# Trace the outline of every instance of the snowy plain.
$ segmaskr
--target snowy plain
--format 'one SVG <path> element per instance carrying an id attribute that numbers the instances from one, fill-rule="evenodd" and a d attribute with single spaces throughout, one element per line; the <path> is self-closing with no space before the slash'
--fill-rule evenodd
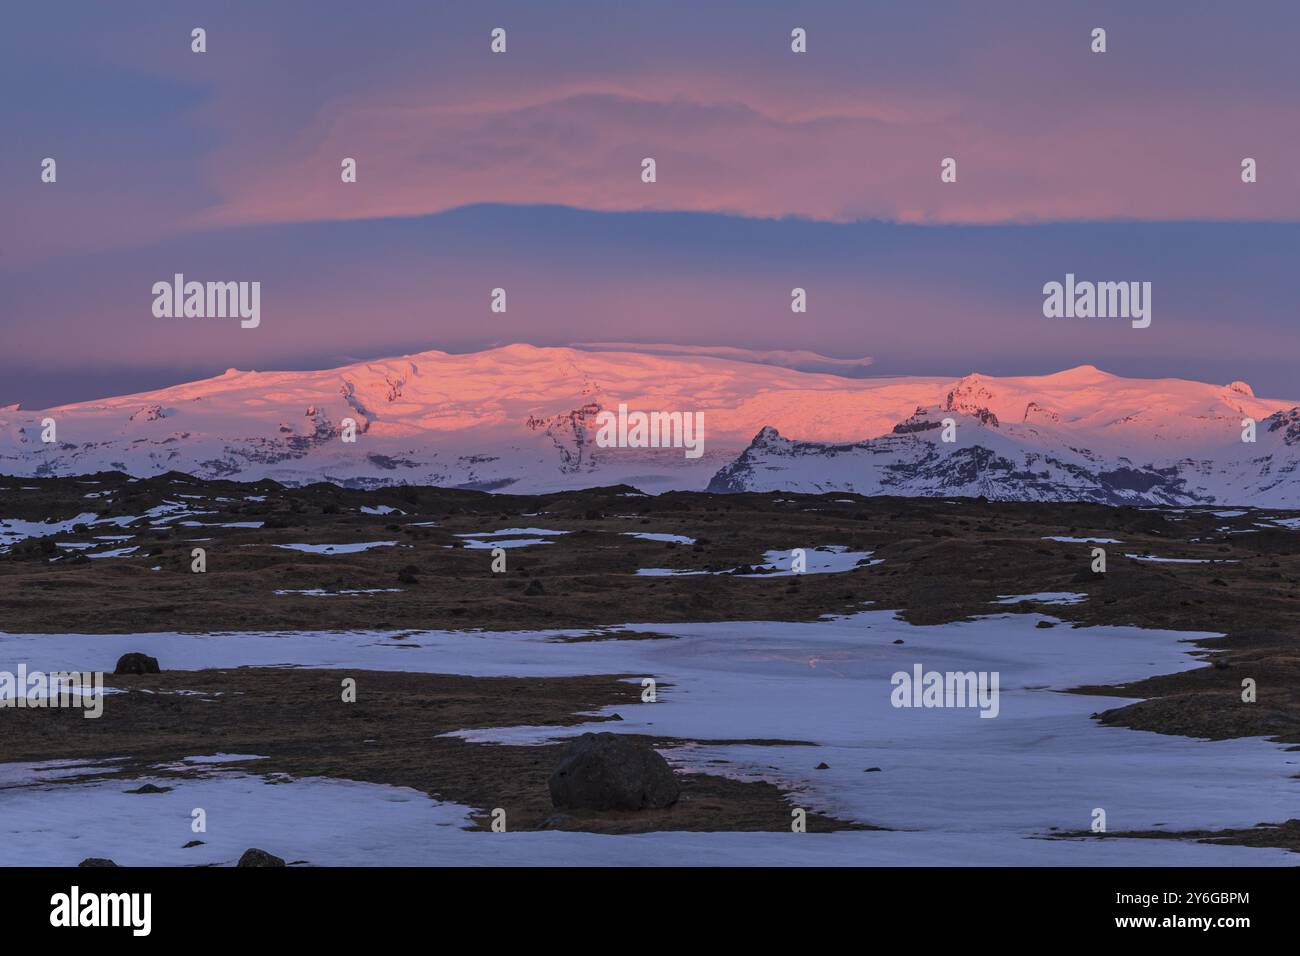
<path id="1" fill-rule="evenodd" d="M 622 864 L 810 864 L 1295 865 L 1287 851 L 1161 840 L 1049 839 L 1050 833 L 1088 830 L 1095 807 L 1106 809 L 1109 830 L 1241 828 L 1296 816 L 1300 756 L 1262 739 L 1205 741 L 1098 725 L 1089 715 L 1124 701 L 1062 693 L 1079 684 L 1120 682 L 1200 666 L 1187 640 L 1204 635 L 1120 627 L 1036 627 L 1042 614 L 999 614 L 963 623 L 918 628 L 880 610 L 804 623 L 632 624 L 676 639 L 556 643 L 585 631 L 428 631 L 397 639 L 387 632 L 88 635 L 0 635 L 0 669 L 110 669 L 119 654 L 138 650 L 158 657 L 165 670 L 281 665 L 501 676 L 639 674 L 658 681 L 657 702 L 618 706 L 623 721 L 565 728 L 508 727 L 460 732 L 469 741 L 534 744 L 592 730 L 647 733 L 697 740 L 783 740 L 788 744 L 689 744 L 664 753 L 679 769 L 774 781 L 792 790 L 797 805 L 892 829 L 824 834 L 713 832 L 607 836 L 567 832 L 493 834 L 461 830 L 468 810 L 401 788 L 313 779 L 274 783 L 217 768 L 198 780 L 167 780 L 175 791 L 146 797 L 121 793 L 142 781 L 63 784 L 31 768 L 0 767 L 0 864 L 72 864 L 86 856 L 110 856 L 122 864 L 231 862 L 249 845 L 317 865 L 618 863 Z M 1001 710 L 997 719 L 981 719 L 976 708 L 895 708 L 890 677 L 919 663 L 927 670 L 998 672 Z M 193 806 L 204 806 L 211 821 L 206 845 L 184 850 Z"/>

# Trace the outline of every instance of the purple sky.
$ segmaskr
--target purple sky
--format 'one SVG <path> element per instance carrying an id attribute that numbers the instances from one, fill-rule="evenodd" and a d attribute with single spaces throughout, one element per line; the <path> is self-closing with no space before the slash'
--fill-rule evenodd
<path id="1" fill-rule="evenodd" d="M 464 351 L 507 342 L 622 341 L 812 350 L 839 357 L 873 356 L 878 373 L 1041 373 L 1087 362 L 1124 374 L 1248 380 L 1260 392 L 1289 396 L 1299 335 L 1291 276 L 1300 242 L 1300 77 L 1293 50 L 1300 8 L 1292 2 L 797 4 L 742 2 L 422 4 L 398 3 L 23 4 L 6 13 L 0 68 L 8 95 L 0 106 L 0 400 L 32 407 L 163 385 L 236 367 L 313 367 L 430 348 Z M 1153 282 L 1153 325 L 1043 319 L 1041 286 L 1069 272 L 1084 278 Z M 262 325 L 154 318 L 150 287 L 178 271 L 197 279 L 261 281 Z M 791 287 L 808 288 L 809 314 L 789 313 Z M 508 315 L 487 311 L 492 287 L 508 289 Z M 339 182 L 342 157 L 358 159 L 358 183 Z M 939 182 L 939 161 L 957 158 L 958 182 Z M 808 30 L 808 54 L 790 52 L 790 30 Z M 656 157 L 659 182 L 640 182 L 642 157 Z M 508 30 L 508 53 L 489 52 L 489 32 Z M 207 29 L 208 53 L 190 52 L 192 27 Z M 1107 53 L 1089 52 L 1092 28 L 1107 29 Z M 1240 161 L 1258 160 L 1259 182 L 1241 183 Z M 58 183 L 40 182 L 40 161 L 57 159 Z"/>

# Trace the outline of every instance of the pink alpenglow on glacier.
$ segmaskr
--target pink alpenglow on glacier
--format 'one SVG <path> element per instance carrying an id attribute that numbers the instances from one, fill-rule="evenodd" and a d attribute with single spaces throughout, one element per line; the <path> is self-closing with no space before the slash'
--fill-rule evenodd
<path id="1" fill-rule="evenodd" d="M 68 475 L 118 469 L 139 477 L 180 470 L 203 478 L 272 479 L 295 485 L 324 479 L 355 487 L 426 484 L 528 493 L 625 483 L 653 493 L 673 489 L 833 491 L 1150 504 L 1245 503 L 1300 507 L 1296 460 L 1300 452 L 1300 409 L 1295 401 L 1256 397 L 1244 382 L 1219 385 L 1174 379 L 1129 379 L 1086 365 L 1045 376 L 848 378 L 708 355 L 661 355 L 515 345 L 469 354 L 427 352 L 317 372 L 227 372 L 222 376 L 155 391 L 38 411 L 0 409 L 0 472 L 19 476 Z M 628 409 L 681 410 L 681 415 L 644 413 L 644 435 Z M 44 420 L 56 421 L 58 442 L 41 441 Z M 620 407 L 628 439 L 608 445 L 599 437 L 618 439 Z M 346 418 L 357 423 L 355 442 L 344 441 Z M 707 446 L 699 429 L 707 415 Z"/>

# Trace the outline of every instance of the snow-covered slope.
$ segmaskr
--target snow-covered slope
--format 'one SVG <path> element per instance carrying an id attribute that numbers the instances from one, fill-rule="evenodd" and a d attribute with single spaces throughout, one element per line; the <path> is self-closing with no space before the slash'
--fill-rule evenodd
<path id="1" fill-rule="evenodd" d="M 0 408 L 0 473 L 29 476 L 78 474 L 113 469 L 143 476 L 176 470 L 207 478 L 274 479 L 293 485 L 326 479 L 356 486 L 420 483 L 517 491 L 539 491 L 627 482 L 651 492 L 675 487 L 703 489 L 713 474 L 743 451 L 758 428 L 771 423 L 804 437 L 834 440 L 858 436 L 868 404 L 860 384 L 840 377 L 708 356 L 666 356 L 513 345 L 468 355 L 429 352 L 324 371 L 298 372 L 228 372 L 218 377 L 156 391 L 38 411 Z M 703 455 L 689 459 L 682 448 L 597 448 L 597 414 L 603 409 L 616 411 L 621 402 L 632 412 L 703 412 Z M 55 420 L 57 443 L 42 443 L 42 419 Z M 344 443 L 342 425 L 347 417 L 356 421 L 356 443 Z"/>
<path id="2" fill-rule="evenodd" d="M 774 428 L 763 428 L 739 459 L 718 473 L 708 487 L 714 491 L 852 491 L 864 494 L 981 496 L 1005 500 L 1079 500 L 1118 504 L 1224 503 L 1300 507 L 1300 411 L 1290 402 L 1258 399 L 1244 382 L 1220 386 L 1180 380 L 1133 380 L 1110 375 L 1088 365 L 1047 376 L 1011 378 L 971 375 L 949 385 L 942 397 L 928 396 L 884 434 L 847 444 L 787 439 Z M 1243 441 L 1243 422 L 1255 419 L 1255 442 Z"/>
<path id="3" fill-rule="evenodd" d="M 1259 399 L 1243 383 L 1221 386 L 1186 381 L 1123 379 L 1086 366 L 1043 377 L 995 378 L 985 376 L 852 379 L 716 357 L 513 346 L 455 356 L 437 351 L 313 372 L 228 372 L 218 377 L 162 390 L 39 411 L 0 408 L 0 473 L 28 476 L 80 474 L 115 469 L 142 476 L 177 470 L 208 478 L 275 479 L 291 485 L 323 480 L 359 486 L 418 483 L 530 492 L 627 482 L 650 492 L 679 488 L 727 491 L 789 489 L 1173 503 L 1212 501 L 1300 506 L 1296 467 L 1300 446 L 1300 411 L 1294 402 Z M 629 411 L 703 413 L 704 453 L 691 459 L 679 448 L 607 448 L 596 445 L 598 414 L 624 403 Z M 1258 420 L 1258 442 L 1241 442 L 1242 418 Z M 957 423 L 955 443 L 940 441 L 945 417 Z M 342 425 L 350 417 L 357 425 L 356 443 L 344 442 Z M 44 419 L 54 419 L 58 441 L 42 442 Z"/>

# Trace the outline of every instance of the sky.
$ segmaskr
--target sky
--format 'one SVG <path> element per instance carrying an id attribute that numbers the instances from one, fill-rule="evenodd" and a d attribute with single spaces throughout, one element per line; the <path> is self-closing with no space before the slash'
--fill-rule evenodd
<path id="1" fill-rule="evenodd" d="M 608 342 L 809 351 L 839 359 L 871 359 L 871 374 L 1035 374 L 1088 363 L 1123 375 L 1248 381 L 1260 395 L 1300 398 L 1292 373 L 1300 343 L 1292 279 L 1300 243 L 1300 79 L 1293 48 L 1300 12 L 1295 2 L 870 2 L 421 3 L 390 0 L 165 4 L 124 0 L 13 5 L 0 38 L 0 266 L 0 403 L 39 407 L 164 386 L 237 368 L 318 368 L 430 349 L 464 352 L 515 342 L 549 345 Z M 1043 285 L 1070 273 L 1082 280 L 1151 282 L 1153 323 L 1043 317 Z M 152 286 L 179 273 L 190 280 L 261 282 L 261 323 L 154 316 Z M 807 289 L 808 313 L 790 312 L 793 287 Z M 507 313 L 490 312 L 491 289 L 507 289 Z M 940 182 L 940 161 L 957 159 L 957 181 Z M 357 182 L 340 181 L 342 158 L 357 160 Z M 807 30 L 807 53 L 791 52 L 793 28 Z M 1242 183 L 1242 158 L 1256 159 L 1258 181 Z M 491 53 L 491 30 L 506 29 L 506 53 Z M 57 160 L 57 182 L 41 182 L 43 158 Z M 207 52 L 191 52 L 193 28 L 206 29 Z M 643 158 L 655 158 L 657 182 L 641 181 Z M 1096 27 L 1106 29 L 1106 52 L 1090 51 Z"/>

